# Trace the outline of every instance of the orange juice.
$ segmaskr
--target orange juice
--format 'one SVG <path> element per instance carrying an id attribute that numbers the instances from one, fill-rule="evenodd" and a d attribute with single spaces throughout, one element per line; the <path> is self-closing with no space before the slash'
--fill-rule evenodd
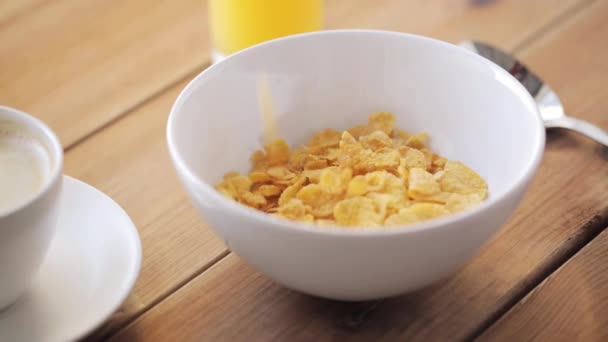
<path id="1" fill-rule="evenodd" d="M 209 0 L 209 12 L 210 26 L 213 43 L 217 53 L 227 55 L 252 45 L 268 40 L 287 35 L 318 30 L 322 28 L 323 0 Z"/>

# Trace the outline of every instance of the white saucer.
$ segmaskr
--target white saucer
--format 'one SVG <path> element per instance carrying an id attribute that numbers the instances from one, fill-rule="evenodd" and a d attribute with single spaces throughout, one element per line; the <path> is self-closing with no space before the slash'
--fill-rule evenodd
<path id="1" fill-rule="evenodd" d="M 29 291 L 14 304 L 0 313 L 0 341 L 17 341 L 21 342 L 36 341 L 71 341 L 82 337 L 96 328 L 112 314 L 126 298 L 133 286 L 139 273 L 141 257 L 141 246 L 137 230 L 125 211 L 107 196 L 96 189 L 74 178 L 64 176 L 62 195 L 62 203 L 56 235 L 38 275 Z"/>

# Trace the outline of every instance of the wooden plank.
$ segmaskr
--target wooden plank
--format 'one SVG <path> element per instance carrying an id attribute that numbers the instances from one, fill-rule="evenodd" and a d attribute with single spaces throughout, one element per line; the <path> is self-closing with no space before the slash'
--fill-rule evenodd
<path id="1" fill-rule="evenodd" d="M 421 34 L 452 42 L 459 42 L 466 39 L 478 39 L 511 48 L 531 38 L 530 33 L 541 31 L 552 21 L 590 3 L 590 1 L 541 1 L 513 0 L 509 1 L 487 0 L 448 1 L 384 0 L 373 1 L 365 0 L 329 0 L 328 7 L 327 21 L 329 28 L 366 28 L 392 30 Z"/>
<path id="2" fill-rule="evenodd" d="M 67 153 L 65 161 L 66 172 L 99 188 L 119 203 L 129 214 L 138 227 L 143 247 L 143 260 L 141 273 L 131 296 L 111 320 L 111 324 L 117 324 L 140 312 L 181 285 L 193 276 L 225 254 L 225 247 L 202 222 L 191 206 L 174 173 L 164 138 L 166 118 L 173 101 L 187 82 L 181 82 L 166 93 L 132 113 L 118 124 L 100 132 L 89 142 L 78 145 Z M 105 327 L 101 333 L 112 327 Z"/>
<path id="3" fill-rule="evenodd" d="M 544 160 L 532 188 L 514 217 L 497 238 L 493 241 L 466 267 L 447 281 L 414 294 L 386 300 L 367 303 L 343 303 L 311 298 L 282 288 L 256 273 L 231 254 L 149 311 L 115 337 L 115 341 L 146 340 L 203 340 L 220 336 L 224 339 L 270 340 L 313 339 L 326 340 L 347 338 L 362 340 L 390 339 L 405 340 L 456 340 L 470 338 L 492 322 L 569 256 L 597 234 L 608 222 L 607 163 L 599 157 L 597 146 L 584 138 L 568 133 L 550 134 Z M 608 11 L 608 2 L 602 1 L 586 8 L 548 38 L 524 51 L 525 59 L 560 91 L 572 113 L 608 127 L 604 110 L 608 105 L 608 89 L 594 86 L 608 80 L 606 71 L 608 24 L 604 19 Z M 575 84 L 577 89 L 593 89 L 593 93 L 567 90 Z M 583 63 L 578 63 L 582 51 L 594 51 L 584 54 Z M 557 64 L 557 55 L 563 67 L 553 69 Z"/>
<path id="4" fill-rule="evenodd" d="M 136 0 L 111 3 L 103 0 L 76 1 L 64 0 L 50 1 L 26 0 L 0 2 L 0 102 L 29 112 L 43 119 L 56 131 L 65 146 L 69 146 L 126 112 L 208 62 L 209 50 L 205 0 Z M 359 27 L 389 29 L 425 34 L 453 41 L 469 37 L 483 38 L 509 47 L 571 9 L 584 3 L 588 0 L 488 1 L 459 0 L 455 1 L 435 0 L 422 2 L 415 0 L 327 0 L 327 20 L 329 28 Z"/>
<path id="5" fill-rule="evenodd" d="M 570 341 L 608 341 L 608 230 L 606 230 L 545 281 L 516 306 L 505 316 L 480 337 L 479 341 L 553 341 L 557 340 Z"/>
<path id="6" fill-rule="evenodd" d="M 42 4 L 43 0 L 27 0 L 22 1 L 6 1 L 0 2 L 0 27 L 7 25 L 7 23 L 19 16 L 29 13 Z"/>
<path id="7" fill-rule="evenodd" d="M 104 0 L 77 1 L 58 0 L 41 3 L 37 1 L 7 1 L 0 6 L 0 102 L 29 112 L 41 118 L 56 130 L 64 145 L 68 146 L 176 81 L 208 61 L 208 45 L 205 0 L 140 0 L 108 2 Z"/>

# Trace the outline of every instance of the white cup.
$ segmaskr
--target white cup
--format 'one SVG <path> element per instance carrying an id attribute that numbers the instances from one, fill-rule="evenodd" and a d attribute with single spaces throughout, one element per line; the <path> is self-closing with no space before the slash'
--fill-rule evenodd
<path id="1" fill-rule="evenodd" d="M 59 195 L 62 182 L 63 150 L 57 137 L 43 122 L 27 114 L 11 108 L 0 106 L 0 121 L 13 123 L 22 128 L 40 142 L 48 154 L 49 164 L 49 169 L 41 187 L 22 203 L 13 208 L 0 208 L 0 311 L 13 303 L 26 291 L 36 274 L 45 256 L 55 231 L 56 222 L 59 208 Z"/>

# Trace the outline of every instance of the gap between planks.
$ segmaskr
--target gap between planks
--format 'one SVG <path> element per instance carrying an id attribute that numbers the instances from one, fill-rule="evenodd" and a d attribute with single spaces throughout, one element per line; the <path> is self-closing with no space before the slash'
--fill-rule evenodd
<path id="1" fill-rule="evenodd" d="M 215 265 L 230 254 L 232 254 L 230 250 L 226 249 L 198 270 L 194 272 L 179 283 L 174 286 L 144 307 L 136 314 L 135 314 L 124 322 L 118 325 L 111 330 L 103 332 L 104 327 L 103 325 L 98 329 L 102 331 L 97 337 L 98 331 L 93 331 L 89 337 L 92 337 L 96 340 L 100 340 L 104 341 L 110 338 L 129 326 L 132 323 L 152 308 L 159 304 L 169 297 L 178 290 L 203 273 Z"/>
<path id="2" fill-rule="evenodd" d="M 566 264 L 566 262 L 579 253 L 600 234 L 608 227 L 608 206 L 603 214 L 595 216 L 580 229 L 586 232 L 575 238 L 570 249 L 564 250 L 558 250 L 558 254 L 553 258 L 548 258 L 547 263 L 539 267 L 539 271 L 531 275 L 527 284 L 517 291 L 506 304 L 494 313 L 489 315 L 485 321 L 464 340 L 475 340 L 480 337 L 483 333 L 497 322 L 517 304 L 542 283 L 546 279 Z"/>
<path id="3" fill-rule="evenodd" d="M 599 0 L 588 0 L 577 3 L 576 2 L 573 6 L 557 16 L 524 39 L 514 46 L 510 52 L 515 54 L 519 53 L 524 50 L 530 46 L 541 37 L 545 36 L 561 23 L 575 16 L 579 13 L 584 9 Z"/>
<path id="4" fill-rule="evenodd" d="M 211 62 L 205 62 L 204 64 L 187 72 L 183 75 L 166 84 L 166 85 L 160 88 L 148 96 L 143 98 L 138 102 L 122 111 L 118 115 L 77 139 L 64 147 L 64 153 L 66 153 L 80 144 L 90 139 L 98 133 L 120 121 L 131 113 L 144 106 L 180 83 L 191 79 L 208 67 Z"/>
<path id="5" fill-rule="evenodd" d="M 22 8 L 16 10 L 8 16 L 0 19 L 0 30 L 3 26 L 7 26 L 22 16 L 26 15 L 30 12 L 38 9 L 47 5 L 47 3 L 45 2 L 36 1 Z"/>

